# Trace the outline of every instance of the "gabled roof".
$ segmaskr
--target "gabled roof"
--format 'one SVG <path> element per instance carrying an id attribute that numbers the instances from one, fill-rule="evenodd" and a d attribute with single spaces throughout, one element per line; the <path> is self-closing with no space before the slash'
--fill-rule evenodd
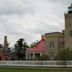
<path id="1" fill-rule="evenodd" d="M 44 52 L 45 48 L 44 47 L 44 39 L 42 39 L 38 44 L 36 47 L 32 48 L 28 48 L 27 51 L 28 52 Z"/>

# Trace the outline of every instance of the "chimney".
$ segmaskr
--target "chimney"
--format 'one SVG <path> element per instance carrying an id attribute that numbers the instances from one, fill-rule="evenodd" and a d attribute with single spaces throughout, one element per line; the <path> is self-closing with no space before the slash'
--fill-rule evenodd
<path id="1" fill-rule="evenodd" d="M 4 36 L 4 48 L 8 48 L 7 36 Z"/>
<path id="2" fill-rule="evenodd" d="M 45 39 L 44 35 L 41 35 L 41 40 L 44 40 Z"/>

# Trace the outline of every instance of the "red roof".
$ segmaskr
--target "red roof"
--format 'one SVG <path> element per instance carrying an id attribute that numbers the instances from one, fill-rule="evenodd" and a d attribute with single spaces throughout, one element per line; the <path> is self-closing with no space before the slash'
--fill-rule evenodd
<path id="1" fill-rule="evenodd" d="M 36 47 L 32 48 L 28 48 L 27 51 L 30 52 L 43 52 L 45 50 L 44 45 L 44 39 L 42 39 Z"/>

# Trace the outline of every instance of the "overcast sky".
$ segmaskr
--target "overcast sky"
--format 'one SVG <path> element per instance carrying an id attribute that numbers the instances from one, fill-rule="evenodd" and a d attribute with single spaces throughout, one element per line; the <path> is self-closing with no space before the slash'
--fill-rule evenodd
<path id="1" fill-rule="evenodd" d="M 67 7 L 70 6 L 70 5 L 72 1 L 72 0 L 0 0 L 0 43 L 3 43 L 3 39 L 4 35 L 7 35 L 8 37 L 8 41 L 10 44 L 10 46 L 13 46 L 13 43 L 14 45 L 16 41 L 20 38 L 24 38 L 28 43 L 32 42 L 36 40 L 40 40 L 40 36 L 45 33 L 57 31 L 62 31 L 60 30 L 64 29 L 64 12 L 67 11 Z"/>

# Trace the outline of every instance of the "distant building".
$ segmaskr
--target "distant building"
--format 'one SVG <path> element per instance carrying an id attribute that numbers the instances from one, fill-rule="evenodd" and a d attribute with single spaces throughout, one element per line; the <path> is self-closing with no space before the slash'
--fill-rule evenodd
<path id="1" fill-rule="evenodd" d="M 10 58 L 10 48 L 8 47 L 7 36 L 4 36 L 4 45 L 0 47 L 0 60 L 10 60 L 11 56 Z"/>

